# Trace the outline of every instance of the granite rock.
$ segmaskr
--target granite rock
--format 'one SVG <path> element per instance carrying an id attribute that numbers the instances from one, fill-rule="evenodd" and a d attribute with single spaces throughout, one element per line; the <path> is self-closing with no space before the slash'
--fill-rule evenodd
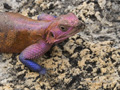
<path id="1" fill-rule="evenodd" d="M 73 36 L 61 43 L 53 46 L 46 54 L 35 61 L 47 68 L 47 74 L 40 77 L 38 73 L 32 72 L 21 63 L 18 58 L 19 54 L 1 54 L 0 59 L 0 64 L 1 62 L 0 69 L 0 90 L 119 90 L 120 88 L 120 31 L 120 4 L 120 0 L 0 0 L 0 11 L 3 12 L 7 11 L 12 12 L 16 12 L 20 13 L 25 16 L 35 19 L 40 14 L 44 12 L 49 14 L 58 16 L 65 13 L 72 12 L 76 14 L 80 20 L 82 20 L 85 22 L 86 26 L 85 30 Z"/>

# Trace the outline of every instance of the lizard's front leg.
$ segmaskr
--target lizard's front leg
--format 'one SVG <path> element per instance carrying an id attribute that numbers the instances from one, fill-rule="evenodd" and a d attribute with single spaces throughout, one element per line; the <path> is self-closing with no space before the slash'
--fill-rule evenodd
<path id="1" fill-rule="evenodd" d="M 43 55 L 50 49 L 52 45 L 47 43 L 43 40 L 40 40 L 39 42 L 29 46 L 25 49 L 23 50 L 19 57 L 20 61 L 26 66 L 33 71 L 38 72 L 40 74 L 45 74 L 46 73 L 46 69 L 42 67 L 38 64 L 31 60 L 37 58 Z"/>
<path id="2" fill-rule="evenodd" d="M 37 18 L 39 20 L 44 20 L 47 21 L 45 20 L 49 21 L 53 20 L 57 17 L 55 16 L 54 16 L 44 13 L 40 14 Z"/>

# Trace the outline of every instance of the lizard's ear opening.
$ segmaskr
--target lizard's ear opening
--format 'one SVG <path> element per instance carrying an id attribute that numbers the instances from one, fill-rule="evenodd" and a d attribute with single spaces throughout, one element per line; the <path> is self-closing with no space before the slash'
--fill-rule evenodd
<path id="1" fill-rule="evenodd" d="M 51 31 L 49 35 L 50 35 L 50 37 L 54 38 L 54 35 Z"/>
<path id="2" fill-rule="evenodd" d="M 52 32 L 48 32 L 47 34 L 46 41 L 47 39 L 47 43 L 54 43 L 55 39 L 54 34 Z"/>

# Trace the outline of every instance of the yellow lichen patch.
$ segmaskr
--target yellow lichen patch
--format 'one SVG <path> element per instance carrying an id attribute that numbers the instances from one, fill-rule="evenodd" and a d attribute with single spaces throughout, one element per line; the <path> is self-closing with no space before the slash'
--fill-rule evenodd
<path id="1" fill-rule="evenodd" d="M 70 73 L 74 76 L 79 75 L 81 71 L 80 70 L 79 68 L 75 68 L 71 69 Z"/>
<path id="2" fill-rule="evenodd" d="M 62 60 L 61 64 L 60 69 L 65 69 L 70 67 L 72 65 L 69 63 L 69 59 L 65 58 L 67 59 L 62 59 Z"/>
<path id="3" fill-rule="evenodd" d="M 63 80 L 65 76 L 65 73 L 61 74 L 60 74 L 58 78 L 58 79 Z"/>
<path id="4" fill-rule="evenodd" d="M 2 59 L 10 59 L 12 55 L 13 54 L 10 54 L 2 53 Z"/>
<path id="5" fill-rule="evenodd" d="M 103 57 L 107 55 L 108 53 L 109 52 L 113 50 L 110 46 L 109 44 L 111 44 L 111 42 L 107 42 L 107 40 L 104 44 L 102 43 L 97 43 L 90 46 L 90 50 L 91 49 L 93 53 L 100 57 Z"/>
<path id="6" fill-rule="evenodd" d="M 35 0 L 36 5 L 37 4 L 40 4 L 44 1 L 42 0 Z"/>
<path id="7" fill-rule="evenodd" d="M 21 14 L 25 16 L 28 16 L 29 9 L 23 9 Z"/>
<path id="8" fill-rule="evenodd" d="M 35 89 L 37 90 L 41 90 L 41 88 L 39 84 L 37 84 L 36 86 L 35 84 Z"/>
<path id="9" fill-rule="evenodd" d="M 0 90 L 3 90 L 3 87 L 0 87 Z"/>
<path id="10" fill-rule="evenodd" d="M 36 73 L 30 72 L 29 73 L 28 75 L 27 73 L 25 77 L 28 78 L 36 77 L 40 74 Z"/>
<path id="11" fill-rule="evenodd" d="M 106 0 L 98 0 L 98 3 L 101 8 L 102 9 L 103 9 L 106 3 Z"/>
<path id="12" fill-rule="evenodd" d="M 105 68 L 101 68 L 101 72 L 104 73 L 108 72 L 107 71 L 107 69 Z"/>
<path id="13" fill-rule="evenodd" d="M 81 45 L 82 45 L 83 40 L 81 39 L 77 39 L 76 42 L 76 44 Z"/>
<path id="14" fill-rule="evenodd" d="M 90 85 L 90 90 L 96 90 L 100 88 L 102 84 L 103 83 L 96 82 L 98 83 L 88 83 L 89 87 Z"/>
<path id="15" fill-rule="evenodd" d="M 55 46 L 52 51 L 52 56 L 62 56 L 62 51 L 59 47 Z"/>
<path id="16" fill-rule="evenodd" d="M 95 89 L 96 90 L 96 89 L 99 89 L 102 85 L 104 88 L 107 88 L 109 84 L 109 87 L 113 87 L 117 81 L 116 80 L 115 77 L 119 77 L 115 75 L 112 75 L 110 76 L 110 75 L 106 75 L 106 76 L 100 76 L 100 77 L 93 78 L 93 80 L 91 81 L 92 80 L 86 79 L 86 81 L 90 87 L 90 90 L 92 90 Z M 114 81 L 112 81 L 114 79 Z M 92 82 L 93 81 L 93 82 Z"/>
<path id="17" fill-rule="evenodd" d="M 64 50 L 68 51 L 71 55 L 74 51 L 76 47 L 76 45 L 75 45 L 73 40 L 71 40 L 64 45 Z"/>
<path id="18" fill-rule="evenodd" d="M 64 78 L 64 82 L 67 83 L 69 83 L 71 80 L 71 78 Z"/>
<path id="19" fill-rule="evenodd" d="M 84 49 L 80 52 L 80 56 L 83 57 L 86 55 L 87 55 L 91 52 L 90 51 L 89 49 Z"/>
<path id="20" fill-rule="evenodd" d="M 39 84 L 39 86 L 36 86 L 36 89 L 38 90 L 37 87 L 41 86 L 45 86 L 43 85 L 47 86 L 46 89 L 50 89 L 51 87 L 50 82 L 46 81 L 42 81 L 38 82 Z"/>
<path id="21" fill-rule="evenodd" d="M 77 58 L 78 54 L 78 52 L 74 53 L 71 57 L 72 58 Z"/>
<path id="22" fill-rule="evenodd" d="M 57 66 L 57 65 L 53 60 L 53 58 L 49 59 L 48 59 L 44 61 L 44 63 L 46 68 L 56 68 Z"/>
<path id="23" fill-rule="evenodd" d="M 113 52 L 111 57 L 113 57 L 111 58 L 117 61 L 120 61 L 120 49 L 116 50 L 113 51 L 115 52 Z"/>
<path id="24" fill-rule="evenodd" d="M 13 88 L 8 84 L 4 86 L 3 86 L 1 90 L 13 90 Z"/>
<path id="25" fill-rule="evenodd" d="M 29 90 L 29 88 L 24 88 L 24 90 Z"/>
<path id="26" fill-rule="evenodd" d="M 85 63 L 86 59 L 82 59 L 81 61 L 78 61 L 78 66 L 81 67 L 85 65 Z"/>

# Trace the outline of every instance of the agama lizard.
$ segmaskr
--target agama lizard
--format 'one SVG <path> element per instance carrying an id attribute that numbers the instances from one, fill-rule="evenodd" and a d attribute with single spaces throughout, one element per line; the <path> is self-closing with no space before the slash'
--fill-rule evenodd
<path id="1" fill-rule="evenodd" d="M 35 62 L 33 61 L 32 60 L 41 56 L 45 54 L 51 47 L 54 43 L 58 43 L 61 42 L 71 36 L 83 30 L 84 30 L 84 23 L 77 18 L 73 13 L 65 14 L 67 15 L 62 15 L 58 17 L 55 17 L 51 15 L 46 14 L 42 14 L 38 16 L 38 20 L 34 20 L 24 16 L 17 13 L 3 12 L 5 13 L 0 12 L 0 52 L 7 53 L 20 53 L 19 58 L 22 63 L 30 69 L 40 74 L 44 74 L 46 73 L 46 69 Z"/>

